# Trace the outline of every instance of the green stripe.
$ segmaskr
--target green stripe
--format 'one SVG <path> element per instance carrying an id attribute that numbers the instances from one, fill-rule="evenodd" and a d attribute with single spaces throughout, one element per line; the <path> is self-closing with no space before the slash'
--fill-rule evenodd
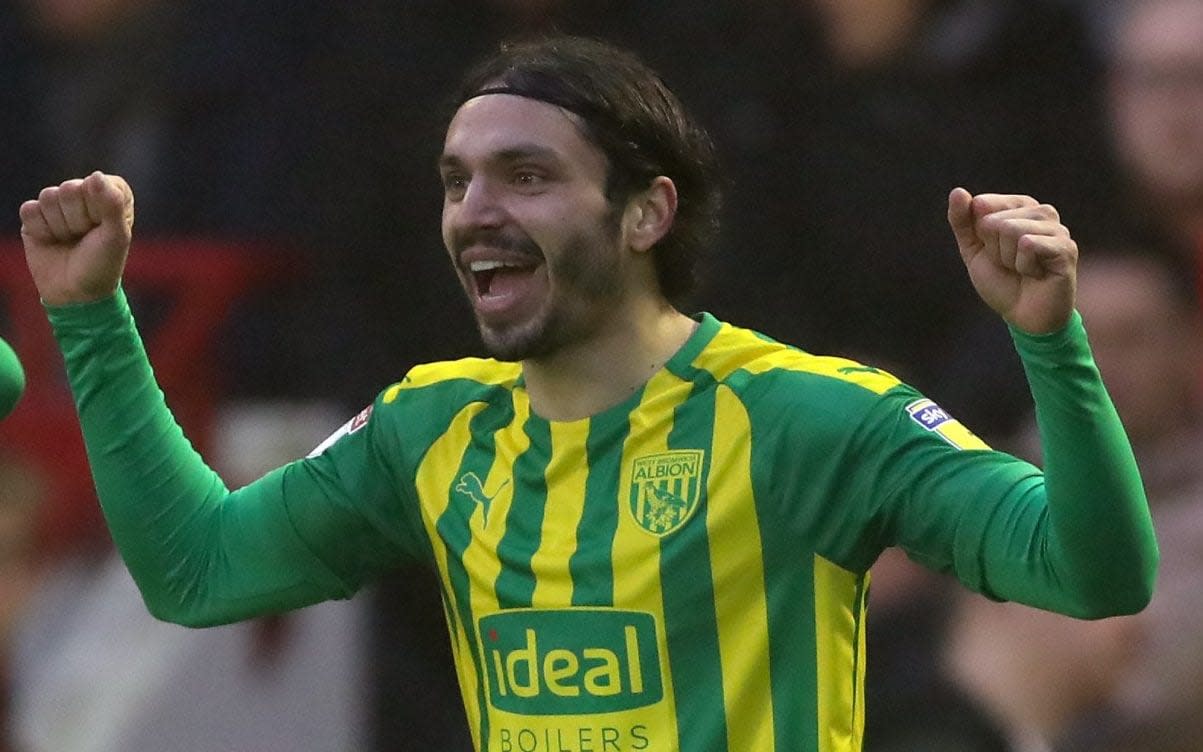
<path id="1" fill-rule="evenodd" d="M 782 496 L 789 498 L 795 514 L 802 513 L 796 508 L 808 502 L 807 491 L 813 491 L 814 476 L 801 469 L 792 471 L 804 486 L 791 485 L 781 470 L 806 460 L 808 447 L 792 446 L 769 428 L 780 416 L 758 416 L 752 406 L 744 402 L 751 424 L 751 485 L 760 532 L 768 614 L 768 630 L 775 744 L 778 749 L 819 749 L 817 690 L 818 678 L 813 557 L 806 554 L 804 540 L 789 531 L 798 529 L 783 524 Z M 737 371 L 723 381 L 742 399 L 753 380 L 761 388 L 772 383 L 765 375 L 753 376 L 745 371 Z M 782 671 L 772 667 L 788 667 Z"/>
<path id="2" fill-rule="evenodd" d="M 866 629 L 865 619 L 867 614 L 868 582 L 869 578 L 862 574 L 858 576 L 856 593 L 854 601 L 855 615 L 853 635 L 853 654 L 852 669 L 855 673 L 860 665 L 862 642 L 860 638 L 862 630 Z M 863 701 L 859 696 L 864 690 L 863 683 L 864 677 L 856 677 L 853 682 L 852 727 L 856 728 L 858 720 L 856 714 Z"/>
<path id="3" fill-rule="evenodd" d="M 452 639 L 450 640 L 453 656 L 457 661 L 460 660 L 458 640 L 453 638 L 457 633 L 459 627 L 458 618 L 446 593 L 441 587 L 440 589 L 440 600 Z"/>
<path id="4" fill-rule="evenodd" d="M 670 668 L 674 686 L 691 695 L 690 702 L 676 702 L 677 724 L 680 746 L 684 750 L 720 750 L 713 744 L 721 742 L 724 750 L 727 736 L 721 664 L 718 648 L 718 634 L 708 533 L 704 517 L 708 501 L 705 481 L 710 467 L 715 416 L 713 381 L 699 371 L 690 397 L 675 409 L 673 426 L 668 437 L 668 449 L 703 449 L 704 455 L 698 504 L 691 518 L 681 529 L 662 538 L 660 564 Z"/>
<path id="5" fill-rule="evenodd" d="M 586 496 L 581 519 L 577 529 L 577 547 L 570 560 L 569 567 L 573 583 L 572 605 L 577 606 L 613 606 L 614 586 L 612 552 L 621 512 L 620 501 L 613 492 L 619 485 L 623 445 L 630 431 L 629 413 L 608 411 L 592 419 L 586 445 L 586 455 L 589 471 L 586 481 Z"/>
<path id="6" fill-rule="evenodd" d="M 470 600 L 470 578 L 463 564 L 463 555 L 471 541 L 470 516 L 456 511 L 454 483 L 447 489 L 449 500 L 447 508 L 436 523 L 436 528 L 447 549 L 448 577 L 454 592 L 459 620 L 466 635 L 471 659 L 478 668 L 477 698 L 481 712 L 481 740 L 489 739 L 488 717 L 482 661 L 478 649 L 478 638 Z M 480 477 L 486 477 L 494 459 L 495 449 L 494 433 L 503 428 L 512 420 L 513 410 L 491 407 L 481 411 L 470 421 L 469 432 L 475 439 L 465 452 L 456 479 L 468 472 L 474 472 Z"/>
<path id="7" fill-rule="evenodd" d="M 775 742 L 777 749 L 818 749 L 817 655 L 813 556 L 806 555 L 805 543 L 781 524 L 780 487 L 775 481 L 782 466 L 778 464 L 779 440 L 771 434 L 758 433 L 755 415 L 749 410 L 752 426 L 751 481 L 760 533 L 768 613 L 768 631 Z M 776 671 L 771 667 L 787 667 Z"/>
<path id="8" fill-rule="evenodd" d="M 536 583 L 530 563 L 541 542 L 542 525 L 547 502 L 546 470 L 550 461 L 551 439 L 549 423 L 533 415 L 527 419 L 523 428 L 530 440 L 528 449 L 515 459 L 512 470 L 515 494 L 506 519 L 505 531 L 497 547 L 497 555 L 502 564 L 502 569 L 494 585 L 500 609 L 531 607 Z"/>

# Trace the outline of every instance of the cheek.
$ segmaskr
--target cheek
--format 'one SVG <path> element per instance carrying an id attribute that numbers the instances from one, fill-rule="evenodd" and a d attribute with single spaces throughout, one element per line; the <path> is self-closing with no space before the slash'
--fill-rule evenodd
<path id="1" fill-rule="evenodd" d="M 452 220 L 451 211 L 445 201 L 440 218 L 440 225 L 441 237 L 445 248 L 450 252 L 452 245 L 451 240 L 452 234 L 451 227 Z"/>
<path id="2" fill-rule="evenodd" d="M 575 262 L 587 265 L 597 254 L 608 250 L 608 246 L 615 241 L 606 204 L 598 208 L 594 202 L 566 202 L 537 213 L 514 216 L 514 225 L 541 248 L 553 256 L 559 256 L 586 253 L 586 257 Z"/>

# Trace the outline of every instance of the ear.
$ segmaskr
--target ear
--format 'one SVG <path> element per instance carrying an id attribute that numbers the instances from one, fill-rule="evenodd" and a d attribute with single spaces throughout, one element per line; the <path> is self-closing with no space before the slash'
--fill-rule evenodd
<path id="1" fill-rule="evenodd" d="M 678 203 L 676 188 L 671 179 L 665 176 L 657 176 L 647 188 L 630 198 L 624 220 L 628 243 L 633 250 L 642 253 L 652 248 L 671 228 L 674 221 Z"/>

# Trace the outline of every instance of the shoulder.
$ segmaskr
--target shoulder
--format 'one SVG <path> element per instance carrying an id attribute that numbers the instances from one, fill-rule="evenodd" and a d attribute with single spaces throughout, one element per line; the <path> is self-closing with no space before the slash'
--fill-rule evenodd
<path id="1" fill-rule="evenodd" d="M 480 358 L 467 358 L 458 360 L 429 363 L 415 366 L 399 381 L 391 385 L 381 393 L 380 401 L 386 405 L 433 399 L 470 402 L 486 399 L 489 393 L 508 392 L 519 382 L 521 374 L 520 364 Z"/>
<path id="2" fill-rule="evenodd" d="M 479 358 L 467 358 L 459 360 L 428 363 L 413 367 L 401 380 L 381 391 L 374 405 L 383 413 L 396 416 L 410 425 L 416 422 L 438 422 L 447 420 L 467 406 L 476 403 L 510 403 L 513 389 L 519 384 L 522 369 L 519 364 Z"/>
<path id="3" fill-rule="evenodd" d="M 343 436 L 358 433 L 361 428 L 369 428 L 362 433 L 370 439 L 391 442 L 404 435 L 407 446 L 424 447 L 444 433 L 455 418 L 471 405 L 485 403 L 510 408 L 512 391 L 519 381 L 522 372 L 518 364 L 477 358 L 429 363 L 413 367 L 401 380 L 380 391 L 375 400 L 314 450 L 313 455 L 320 454 Z"/>
<path id="4" fill-rule="evenodd" d="M 884 370 L 850 359 L 836 356 L 812 354 L 796 347 L 778 342 L 752 330 L 722 322 L 717 333 L 693 364 L 738 394 L 764 399 L 773 398 L 788 401 L 819 399 L 836 394 L 854 398 L 857 394 L 869 400 L 903 385 L 898 378 Z"/>
<path id="5" fill-rule="evenodd" d="M 511 389 L 521 377 L 521 365 L 513 363 L 481 358 L 465 358 L 459 360 L 428 363 L 416 366 L 409 371 L 402 380 L 390 386 L 384 393 L 387 402 L 391 402 L 403 392 L 436 388 L 494 388 Z"/>

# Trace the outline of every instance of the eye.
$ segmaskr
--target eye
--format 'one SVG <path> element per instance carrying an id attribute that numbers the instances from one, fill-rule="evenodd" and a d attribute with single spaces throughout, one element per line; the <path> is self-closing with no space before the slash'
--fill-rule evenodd
<path id="1" fill-rule="evenodd" d="M 541 189 L 546 181 L 545 176 L 540 172 L 530 169 L 519 169 L 514 172 L 512 179 L 514 184 L 524 191 L 531 191 Z"/>
<path id="2" fill-rule="evenodd" d="M 442 183 L 446 199 L 452 201 L 457 201 L 463 198 L 468 185 L 468 177 L 462 173 L 452 172 L 442 174 Z"/>

